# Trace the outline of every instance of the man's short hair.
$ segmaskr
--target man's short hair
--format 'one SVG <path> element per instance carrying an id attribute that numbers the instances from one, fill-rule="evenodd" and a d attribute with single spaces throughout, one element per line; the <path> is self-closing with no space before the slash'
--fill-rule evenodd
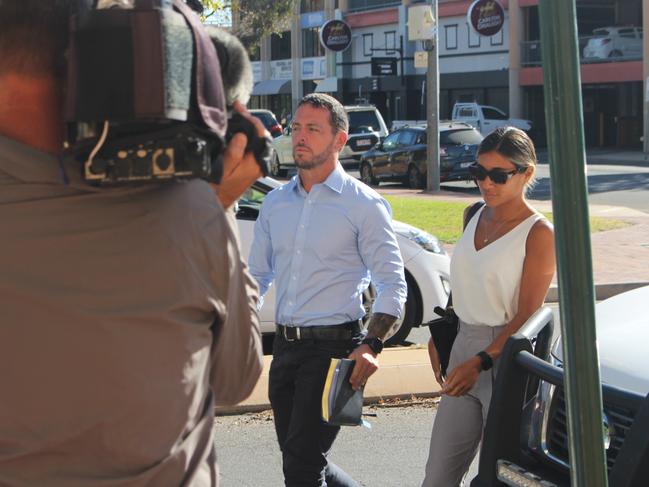
<path id="1" fill-rule="evenodd" d="M 78 2 L 74 0 L 0 0 L 0 74 L 10 72 L 32 75 L 48 74 L 59 75 L 63 73 L 65 48 L 68 40 L 68 26 L 69 18 Z"/>
<path id="2" fill-rule="evenodd" d="M 321 93 L 313 93 L 303 97 L 298 104 L 298 108 L 303 105 L 307 104 L 316 108 L 323 108 L 329 111 L 330 115 L 330 120 L 334 134 L 340 131 L 347 133 L 348 131 L 349 123 L 347 114 L 342 104 L 336 99 L 329 95 Z"/>

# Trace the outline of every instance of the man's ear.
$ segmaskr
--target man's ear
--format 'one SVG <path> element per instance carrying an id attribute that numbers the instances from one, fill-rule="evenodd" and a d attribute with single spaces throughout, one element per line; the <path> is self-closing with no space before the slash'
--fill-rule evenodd
<path id="1" fill-rule="evenodd" d="M 348 135 L 347 133 L 342 131 L 338 131 L 336 134 L 335 138 L 336 144 L 336 148 L 337 152 L 341 151 L 345 145 L 348 139 Z"/>

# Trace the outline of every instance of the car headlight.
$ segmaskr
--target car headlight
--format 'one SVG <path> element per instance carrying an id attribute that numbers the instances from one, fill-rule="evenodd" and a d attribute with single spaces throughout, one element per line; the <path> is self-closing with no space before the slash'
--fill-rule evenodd
<path id="1" fill-rule="evenodd" d="M 429 233 L 419 230 L 407 230 L 403 231 L 397 231 L 397 233 L 415 243 L 425 250 L 433 253 L 445 255 L 446 253 L 440 244 L 439 240 Z"/>

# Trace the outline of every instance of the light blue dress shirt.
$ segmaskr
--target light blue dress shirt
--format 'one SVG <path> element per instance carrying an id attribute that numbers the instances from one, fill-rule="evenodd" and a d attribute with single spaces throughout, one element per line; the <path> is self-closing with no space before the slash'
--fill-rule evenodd
<path id="1" fill-rule="evenodd" d="M 261 296 L 265 294 L 272 282 L 276 282 L 276 323 L 294 326 L 312 326 L 331 325 L 363 318 L 362 294 L 372 280 L 378 294 L 372 310 L 399 317 L 407 294 L 402 257 L 392 227 L 390 206 L 378 193 L 349 175 L 338 165 L 323 183 L 314 185 L 308 194 L 303 188 L 298 176 L 266 196 L 256 223 L 249 261 L 250 271 L 259 283 Z"/>

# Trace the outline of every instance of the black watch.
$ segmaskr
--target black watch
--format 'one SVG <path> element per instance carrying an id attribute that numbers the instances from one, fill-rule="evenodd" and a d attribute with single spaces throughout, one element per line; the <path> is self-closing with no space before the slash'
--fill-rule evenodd
<path id="1" fill-rule="evenodd" d="M 493 365 L 493 360 L 491 356 L 486 352 L 485 351 L 481 351 L 476 354 L 480 359 L 481 363 L 481 370 L 484 371 L 491 369 Z"/>
<path id="2" fill-rule="evenodd" d="M 369 346 L 372 351 L 376 354 L 380 354 L 382 352 L 384 345 L 383 341 L 380 338 L 376 337 L 366 337 L 361 343 L 361 344 L 365 344 Z"/>

